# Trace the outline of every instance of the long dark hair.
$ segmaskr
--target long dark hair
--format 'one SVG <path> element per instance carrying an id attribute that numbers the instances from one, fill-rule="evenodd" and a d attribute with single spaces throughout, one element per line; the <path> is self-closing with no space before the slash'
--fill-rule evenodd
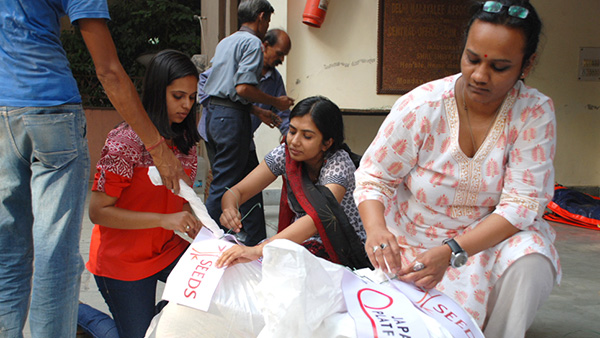
<path id="1" fill-rule="evenodd" d="M 474 20 L 479 20 L 490 23 L 502 25 L 521 30 L 525 37 L 525 43 L 524 56 L 522 62 L 522 70 L 527 66 L 531 56 L 536 52 L 539 43 L 542 27 L 542 23 L 535 9 L 528 0 L 495 0 L 503 5 L 502 10 L 498 13 L 490 13 L 483 11 L 483 2 L 477 2 L 473 4 L 472 9 L 473 14 L 467 25 L 465 33 L 465 43 Z M 515 17 L 509 15 L 507 8 L 514 5 L 526 8 L 529 12 L 526 18 L 522 19 Z"/>
<path id="2" fill-rule="evenodd" d="M 149 116 L 161 135 L 166 139 L 172 139 L 176 147 L 183 153 L 188 154 L 191 148 L 200 140 L 200 136 L 197 130 L 196 123 L 196 104 L 195 102 L 186 118 L 180 123 L 169 123 L 166 99 L 166 89 L 174 80 L 188 76 L 194 76 L 197 80 L 199 76 L 197 69 L 188 56 L 178 51 L 172 50 L 163 50 L 155 55 L 152 59 L 145 74 L 143 89 L 142 103 Z"/>
<path id="3" fill-rule="evenodd" d="M 341 111 L 337 105 L 328 99 L 322 96 L 314 96 L 303 99 L 296 104 L 290 113 L 289 119 L 296 117 L 301 117 L 309 113 L 313 121 L 323 136 L 324 143 L 330 139 L 334 140 L 332 144 L 325 153 L 325 156 L 336 151 L 341 148 L 344 143 L 344 130 L 343 119 Z"/>

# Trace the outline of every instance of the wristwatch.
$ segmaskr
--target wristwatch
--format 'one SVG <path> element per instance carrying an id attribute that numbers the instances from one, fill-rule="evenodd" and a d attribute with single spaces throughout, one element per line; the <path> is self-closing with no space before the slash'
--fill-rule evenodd
<path id="1" fill-rule="evenodd" d="M 447 244 L 451 249 L 452 253 L 450 261 L 450 265 L 455 268 L 459 268 L 466 264 L 468 259 L 468 255 L 455 240 L 454 238 L 452 238 L 443 240 L 443 244 Z"/>

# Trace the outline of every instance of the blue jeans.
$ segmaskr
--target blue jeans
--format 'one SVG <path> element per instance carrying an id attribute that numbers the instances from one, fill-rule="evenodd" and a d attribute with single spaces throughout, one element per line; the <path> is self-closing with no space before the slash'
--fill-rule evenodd
<path id="1" fill-rule="evenodd" d="M 223 195 L 227 189 L 232 187 L 239 182 L 258 165 L 258 162 L 255 151 L 251 152 L 250 147 L 252 140 L 252 135 L 250 113 L 224 106 L 209 104 L 206 110 L 207 116 L 207 149 L 212 158 L 211 165 L 213 179 L 210 185 L 208 197 L 205 204 L 209 214 L 218 224 L 222 212 L 221 201 Z M 254 245 L 266 238 L 266 229 L 261 192 L 240 206 L 241 215 L 246 215 L 255 204 L 260 203 L 262 208 L 255 207 L 246 217 L 242 223 L 246 238 L 242 241 L 248 246 Z"/>
<path id="2" fill-rule="evenodd" d="M 28 311 L 32 337 L 74 337 L 76 330 L 80 276 L 83 269 L 83 262 L 79 252 L 81 225 L 89 178 L 90 162 L 86 137 L 86 126 L 85 115 L 80 105 L 62 105 L 64 106 L 27 108 L 0 107 L 0 221 L 0 337 L 21 337 Z"/>
<path id="3" fill-rule="evenodd" d="M 80 303 L 78 313 L 78 323 L 84 330 L 88 334 L 95 338 L 119 338 L 118 332 L 114 320 L 106 314 L 86 304 Z"/>
<path id="4" fill-rule="evenodd" d="M 167 277 L 178 262 L 179 257 L 168 266 L 154 275 L 137 281 L 125 281 L 99 276 L 94 276 L 97 285 L 111 312 L 120 337 L 133 338 L 143 338 L 150 324 L 152 319 L 163 307 L 157 308 L 156 301 L 156 289 L 158 281 L 166 282 Z"/>

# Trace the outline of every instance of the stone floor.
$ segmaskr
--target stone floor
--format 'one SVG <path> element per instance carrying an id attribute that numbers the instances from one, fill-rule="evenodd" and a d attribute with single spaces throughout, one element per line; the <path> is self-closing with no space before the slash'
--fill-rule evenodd
<path id="1" fill-rule="evenodd" d="M 561 284 L 555 287 L 549 298 L 539 311 L 535 321 L 527 334 L 527 338 L 568 337 L 577 338 L 600 338 L 600 231 L 591 230 L 557 223 L 553 223 L 554 228 L 557 232 L 556 246 L 560 256 L 563 273 Z"/>
<path id="2" fill-rule="evenodd" d="M 557 236 L 556 245 L 560 256 L 564 274 L 560 286 L 556 286 L 546 303 L 541 308 L 532 327 L 527 334 L 526 338 L 549 338 L 558 337 L 581 338 L 600 338 L 600 232 L 557 223 L 553 223 Z M 89 272 L 84 271 L 81 283 L 80 300 L 108 313 L 108 309 L 96 287 L 94 280 Z M 88 256 L 91 231 L 93 226 L 86 215 L 84 220 L 81 241 L 81 253 L 85 261 Z M 274 205 L 268 205 L 265 209 L 269 235 L 273 234 L 276 230 L 278 208 Z M 157 291 L 157 299 L 162 294 L 163 284 Z M 24 333 L 26 338 L 30 336 L 28 325 Z"/>

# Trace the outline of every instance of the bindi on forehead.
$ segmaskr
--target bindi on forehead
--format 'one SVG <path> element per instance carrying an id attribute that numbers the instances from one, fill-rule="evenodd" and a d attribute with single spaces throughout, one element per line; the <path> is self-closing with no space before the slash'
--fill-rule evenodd
<path id="1" fill-rule="evenodd" d="M 486 54 L 484 54 L 484 58 L 487 58 L 489 56 Z"/>

